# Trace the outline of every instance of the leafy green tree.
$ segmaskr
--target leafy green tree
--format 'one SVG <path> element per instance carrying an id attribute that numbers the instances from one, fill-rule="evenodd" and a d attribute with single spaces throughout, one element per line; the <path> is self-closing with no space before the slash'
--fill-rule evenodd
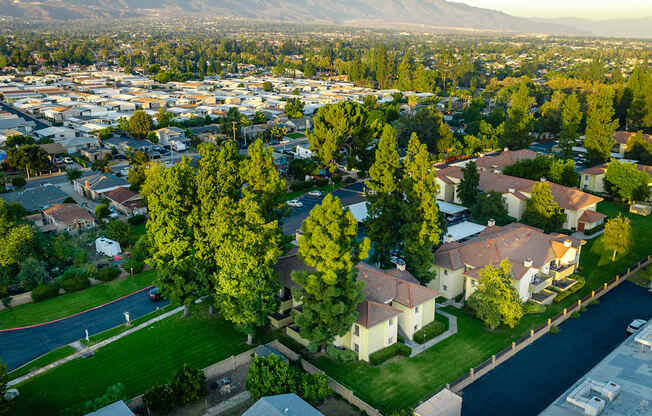
<path id="1" fill-rule="evenodd" d="M 128 130 L 130 134 L 137 138 L 144 139 L 151 130 L 153 126 L 153 122 L 152 118 L 148 114 L 141 110 L 137 110 L 130 118 L 128 124 Z"/>
<path id="2" fill-rule="evenodd" d="M 355 280 L 354 267 L 360 260 L 368 256 L 369 240 L 365 238 L 362 242 L 357 242 L 357 223 L 351 212 L 343 209 L 340 200 L 328 193 L 320 205 L 316 205 L 302 225 L 302 235 L 299 239 L 299 253 L 307 265 L 315 268 L 314 272 L 294 272 L 292 279 L 303 287 L 304 291 L 293 290 L 293 297 L 304 304 L 302 312 L 293 311 L 293 317 L 300 330 L 300 334 L 314 345 L 330 343 L 337 336 L 341 336 L 350 330 L 357 317 L 357 305 L 365 299 L 362 289 L 363 283 Z"/>
<path id="3" fill-rule="evenodd" d="M 456 190 L 463 206 L 470 207 L 474 205 L 478 197 L 478 188 L 480 181 L 480 177 L 475 162 L 472 161 L 462 168 L 463 176 Z"/>
<path id="4" fill-rule="evenodd" d="M 580 126 L 583 116 L 581 110 L 579 101 L 576 94 L 572 92 L 566 99 L 562 105 L 560 136 L 559 145 L 561 149 L 562 156 L 565 158 L 571 158 L 573 154 L 572 149 L 579 137 L 579 132 Z"/>
<path id="5" fill-rule="evenodd" d="M 476 202 L 471 208 L 471 217 L 477 222 L 486 224 L 491 218 L 500 224 L 509 222 L 508 210 L 500 192 L 490 191 L 479 195 L 478 196 Z"/>
<path id="6" fill-rule="evenodd" d="M 35 143 L 34 139 L 27 135 L 19 134 L 9 136 L 6 140 L 5 145 L 8 149 L 25 145 L 30 145 Z"/>
<path id="7" fill-rule="evenodd" d="M 478 289 L 469 297 L 467 303 L 477 316 L 492 329 L 504 324 L 512 328 L 516 326 L 523 315 L 522 303 L 518 293 L 512 284 L 511 265 L 507 259 L 501 262 L 500 267 L 495 267 L 490 264 L 484 267 L 480 272 Z"/>
<path id="8" fill-rule="evenodd" d="M 527 201 L 526 209 L 521 218 L 521 222 L 543 229 L 546 233 L 560 229 L 566 221 L 567 216 L 554 199 L 548 183 L 544 182 L 538 182 L 532 187 L 531 196 Z"/>
<path id="9" fill-rule="evenodd" d="M 577 172 L 574 160 L 570 159 L 566 160 L 554 158 L 550 158 L 550 165 L 546 177 L 548 179 L 552 182 L 569 187 L 579 187 L 580 181 L 580 174 Z"/>
<path id="10" fill-rule="evenodd" d="M 146 179 L 146 171 L 149 165 L 149 158 L 144 152 L 140 151 L 136 151 L 130 155 L 130 167 L 127 178 L 130 184 L 130 189 L 135 192 L 140 191 Z"/>
<path id="11" fill-rule="evenodd" d="M 173 114 L 167 111 L 165 107 L 161 107 L 156 115 L 157 123 L 158 127 L 161 128 L 169 127 L 171 124 L 173 120 L 174 116 Z"/>
<path id="12" fill-rule="evenodd" d="M 507 147 L 513 150 L 527 148 L 532 141 L 531 133 L 534 119 L 531 110 L 534 100 L 529 94 L 529 90 L 527 84 L 522 82 L 517 90 L 512 95 L 507 112 L 507 117 L 504 127 L 504 133 L 500 143 L 502 147 Z"/>
<path id="13" fill-rule="evenodd" d="M 401 147 L 407 147 L 412 134 L 416 133 L 420 140 L 427 145 L 429 152 L 437 154 L 446 154 L 453 144 L 453 133 L 443 119 L 443 115 L 433 107 L 421 107 L 413 115 L 411 114 L 401 117 L 397 127 L 398 142 Z"/>
<path id="14" fill-rule="evenodd" d="M 99 409 L 109 405 L 117 401 L 123 400 L 127 400 L 128 398 L 125 392 L 124 384 L 120 383 L 117 383 L 108 387 L 102 396 L 95 398 L 97 399 L 86 401 L 85 408 L 84 412 L 89 413 L 93 412 Z"/>
<path id="15" fill-rule="evenodd" d="M 95 216 L 98 220 L 102 220 L 110 215 L 110 211 L 108 205 L 104 203 L 99 203 L 96 207 L 94 212 Z"/>
<path id="16" fill-rule="evenodd" d="M 280 176 L 274 164 L 272 147 L 266 146 L 260 139 L 250 146 L 248 150 L 249 154 L 249 158 L 243 161 L 241 165 L 241 176 L 243 181 L 246 185 L 242 191 L 245 199 L 255 200 L 259 206 L 264 219 L 267 221 L 274 219 L 278 219 L 279 209 L 282 205 L 287 183 Z"/>
<path id="17" fill-rule="evenodd" d="M 633 163 L 620 162 L 614 159 L 608 164 L 604 180 L 608 192 L 614 196 L 618 197 L 623 201 L 630 205 L 636 201 L 643 201 L 648 199 L 650 195 L 650 190 L 648 185 L 651 181 L 650 175 L 646 172 L 637 168 Z"/>
<path id="18" fill-rule="evenodd" d="M 314 130 L 308 134 L 311 149 L 320 163 L 332 173 L 336 173 L 339 163 L 346 163 L 348 167 L 354 167 L 366 171 L 372 163 L 373 151 L 370 147 L 372 142 L 379 130 L 379 126 L 370 121 L 367 109 L 363 105 L 350 101 L 321 106 L 314 118 Z"/>
<path id="19" fill-rule="evenodd" d="M 632 99 L 630 106 L 627 113 L 627 117 L 630 123 L 630 127 L 634 129 L 648 129 L 652 127 L 652 75 L 649 70 L 642 66 L 637 66 L 630 76 L 627 85 L 627 89 L 631 91 Z"/>
<path id="20" fill-rule="evenodd" d="M 77 179 L 81 178 L 82 174 L 82 172 L 78 169 L 68 169 L 67 168 L 66 173 L 68 179 L 71 183 L 76 179 Z"/>
<path id="21" fill-rule="evenodd" d="M 605 229 L 602 238 L 602 242 L 605 249 L 612 252 L 611 262 L 614 262 L 618 253 L 625 253 L 629 251 L 632 242 L 631 225 L 629 218 L 620 215 L 618 217 L 609 219 L 605 224 Z"/>
<path id="22" fill-rule="evenodd" d="M 587 97 L 588 106 L 586 128 L 586 137 L 584 141 L 584 146 L 588 152 L 588 157 L 591 162 L 596 164 L 601 163 L 609 159 L 611 150 L 616 143 L 613 136 L 618 126 L 618 121 L 613 119 L 614 115 L 613 102 L 613 90 L 609 88 L 602 88 L 596 93 L 592 94 Z"/>
<path id="23" fill-rule="evenodd" d="M 273 86 L 271 82 L 269 81 L 265 81 L 263 84 L 263 90 L 267 92 L 273 91 Z"/>
<path id="24" fill-rule="evenodd" d="M 157 270 L 157 283 L 161 290 L 174 302 L 185 306 L 184 315 L 189 313 L 188 307 L 196 298 L 200 291 L 200 285 L 198 281 L 194 251 L 194 232 L 198 209 L 195 173 L 186 157 L 182 161 L 167 169 L 155 163 L 147 171 L 147 177 L 142 191 L 147 201 L 150 217 L 146 227 L 151 246 L 151 256 L 147 262 Z"/>
<path id="25" fill-rule="evenodd" d="M 129 225 L 121 220 L 116 219 L 109 221 L 106 225 L 106 237 L 112 240 L 119 242 L 122 247 L 126 247 L 129 243 Z"/>
<path id="26" fill-rule="evenodd" d="M 286 115 L 291 119 L 295 119 L 304 117 L 303 111 L 305 104 L 300 98 L 291 98 L 286 101 L 285 110 Z"/>
<path id="27" fill-rule="evenodd" d="M 10 266 L 18 264 L 32 253 L 35 240 L 34 233 L 29 225 L 12 225 L 8 226 L 0 225 L 5 230 L 0 236 L 0 266 Z"/>
<path id="28" fill-rule="evenodd" d="M 652 143 L 646 139 L 640 130 L 638 133 L 634 135 L 629 139 L 626 147 L 625 156 L 628 159 L 636 160 L 643 164 L 648 165 L 652 165 Z"/>
<path id="29" fill-rule="evenodd" d="M 20 271 L 17 277 L 22 287 L 26 290 L 30 290 L 37 286 L 47 283 L 50 279 L 49 273 L 47 271 L 44 263 L 32 257 L 28 257 L 20 266 Z"/>
<path id="30" fill-rule="evenodd" d="M 47 152 L 37 145 L 25 145 L 15 148 L 10 149 L 7 153 L 7 160 L 10 166 L 18 169 L 25 170 L 28 178 L 34 174 L 38 175 L 42 171 L 46 170 L 50 165 L 50 163 Z"/>

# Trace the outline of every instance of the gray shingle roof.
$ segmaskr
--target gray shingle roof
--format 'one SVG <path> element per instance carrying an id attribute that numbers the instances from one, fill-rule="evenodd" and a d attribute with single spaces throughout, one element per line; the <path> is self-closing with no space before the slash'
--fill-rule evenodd
<path id="1" fill-rule="evenodd" d="M 0 195 L 7 203 L 16 202 L 20 203 L 28 212 L 40 210 L 53 205 L 61 203 L 69 196 L 54 185 L 44 185 L 20 191 L 2 194 Z"/>
<path id="2" fill-rule="evenodd" d="M 284 394 L 264 397 L 257 401 L 255 404 L 242 414 L 242 416 L 325 416 L 294 393 Z"/>

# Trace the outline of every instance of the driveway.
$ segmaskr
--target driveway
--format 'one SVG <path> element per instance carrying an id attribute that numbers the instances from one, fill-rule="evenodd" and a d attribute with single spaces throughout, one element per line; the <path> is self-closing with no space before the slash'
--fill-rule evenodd
<path id="1" fill-rule="evenodd" d="M 91 311 L 53 323 L 31 328 L 2 332 L 0 332 L 0 360 L 12 370 L 50 351 L 83 338 L 87 329 L 90 336 L 119 325 L 125 322 L 123 312 L 129 312 L 131 320 L 144 315 L 168 304 L 168 300 L 154 303 L 150 301 L 146 290 L 127 297 L 118 301 Z"/>
<path id="2" fill-rule="evenodd" d="M 324 197 L 311 197 L 307 195 L 302 195 L 304 196 L 297 198 L 305 205 L 300 208 L 293 208 L 291 215 L 283 219 L 283 232 L 288 235 L 293 234 L 300 229 L 302 223 L 309 214 L 311 209 L 316 205 L 321 203 Z M 364 186 L 362 182 L 359 182 L 348 185 L 333 192 L 333 195 L 339 198 L 344 206 L 350 205 L 365 201 L 366 198 L 363 194 Z"/>
<path id="3" fill-rule="evenodd" d="M 578 319 L 570 319 L 561 325 L 559 333 L 546 335 L 463 390 L 462 416 L 487 415 L 490 408 L 490 414 L 503 415 L 535 415 L 539 413 L 584 375 L 618 345 L 626 339 L 625 327 L 635 318 L 652 319 L 652 297 L 645 288 L 637 286 L 630 282 L 625 282 L 601 298 L 598 306 L 589 306 L 587 312 L 582 314 Z"/>

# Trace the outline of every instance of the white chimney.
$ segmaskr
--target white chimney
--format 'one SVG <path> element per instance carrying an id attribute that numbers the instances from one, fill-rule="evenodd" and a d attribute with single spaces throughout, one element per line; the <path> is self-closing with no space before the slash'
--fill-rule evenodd
<path id="1" fill-rule="evenodd" d="M 528 257 L 524 261 L 524 263 L 523 263 L 526 268 L 532 267 L 533 261 L 532 263 L 532 259 Z"/>
<path id="2" fill-rule="evenodd" d="M 492 227 L 496 225 L 495 219 L 489 219 L 487 225 L 488 227 Z"/>
<path id="3" fill-rule="evenodd" d="M 566 239 L 565 241 L 564 239 L 564 247 L 571 247 L 571 240 Z"/>
<path id="4" fill-rule="evenodd" d="M 511 193 L 515 193 L 515 188 L 508 188 L 508 192 Z"/>
<path id="5" fill-rule="evenodd" d="M 544 176 L 543 175 L 540 179 L 541 182 L 546 182 L 547 180 L 548 179 Z"/>
<path id="6" fill-rule="evenodd" d="M 406 269 L 406 262 L 402 259 L 397 259 L 396 264 L 397 270 L 401 271 L 405 271 Z"/>
<path id="7" fill-rule="evenodd" d="M 506 152 L 510 150 L 508 149 L 510 148 L 506 147 L 502 150 Z"/>

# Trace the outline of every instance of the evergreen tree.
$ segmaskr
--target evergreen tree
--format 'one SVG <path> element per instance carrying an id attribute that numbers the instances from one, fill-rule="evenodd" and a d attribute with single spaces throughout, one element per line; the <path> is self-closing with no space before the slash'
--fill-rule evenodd
<path id="1" fill-rule="evenodd" d="M 605 249 L 612 252 L 611 261 L 614 262 L 618 253 L 625 253 L 630 249 L 632 241 L 631 231 L 631 226 L 629 218 L 623 217 L 619 213 L 618 217 L 607 220 L 602 238 L 602 242 Z"/>
<path id="2" fill-rule="evenodd" d="M 566 99 L 562 106 L 561 120 L 560 137 L 559 145 L 564 158 L 571 158 L 573 154 L 572 150 L 573 145 L 574 147 L 579 136 L 579 130 L 582 119 L 582 115 L 579 102 L 576 94 L 572 92 Z"/>
<path id="3" fill-rule="evenodd" d="M 605 87 L 600 89 L 597 93 L 592 94 L 588 96 L 588 105 L 586 131 L 584 145 L 588 152 L 588 157 L 591 162 L 595 164 L 601 163 L 608 160 L 612 148 L 616 142 L 613 136 L 618 126 L 618 121 L 613 119 L 614 114 L 613 103 L 613 90 Z"/>
<path id="4" fill-rule="evenodd" d="M 554 199 L 548 183 L 544 182 L 539 182 L 532 187 L 531 196 L 527 201 L 527 205 L 525 211 L 522 216 L 521 222 L 543 229 L 546 233 L 560 229 L 566 221 L 567 216 Z"/>
<path id="5" fill-rule="evenodd" d="M 648 129 L 652 128 L 652 75 L 648 70 L 641 66 L 637 66 L 631 74 L 627 84 L 628 89 L 632 95 L 632 101 L 627 114 L 630 129 Z"/>
<path id="6" fill-rule="evenodd" d="M 302 235 L 299 239 L 299 253 L 307 265 L 315 268 L 314 272 L 294 272 L 293 278 L 304 290 L 293 290 L 293 297 L 303 303 L 303 310 L 299 312 L 293 311 L 293 317 L 299 328 L 301 336 L 309 340 L 314 345 L 329 343 L 337 336 L 341 336 L 350 330 L 357 317 L 357 306 L 364 300 L 363 283 L 355 280 L 354 267 L 359 261 L 367 257 L 369 248 L 369 239 L 357 242 L 357 223 L 351 212 L 343 209 L 340 200 L 328 193 L 320 205 L 314 207 L 302 225 Z"/>
<path id="7" fill-rule="evenodd" d="M 530 133 L 532 131 L 533 117 L 531 110 L 534 100 L 529 94 L 529 90 L 526 82 L 522 82 L 517 90 L 512 95 L 507 112 L 507 117 L 504 128 L 504 133 L 501 139 L 501 146 L 509 148 L 513 150 L 527 148 L 532 140 Z"/>
<path id="8" fill-rule="evenodd" d="M 622 162 L 612 159 L 607 168 L 604 179 L 605 187 L 610 194 L 619 198 L 623 201 L 630 205 L 636 201 L 644 201 L 648 199 L 650 195 L 650 190 L 648 186 L 651 180 L 650 175 L 646 172 L 638 169 L 635 164 Z"/>
<path id="9" fill-rule="evenodd" d="M 478 189 L 480 178 L 475 162 L 472 161 L 462 168 L 463 176 L 457 188 L 457 194 L 462 204 L 466 207 L 470 207 L 474 205 L 478 197 Z"/>
<path id="10" fill-rule="evenodd" d="M 271 147 L 265 145 L 259 138 L 255 143 L 248 147 L 249 158 L 243 161 L 241 165 L 241 177 L 245 185 L 242 190 L 244 198 L 248 198 L 256 201 L 261 209 L 261 213 L 267 222 L 277 218 L 279 213 L 279 207 L 282 206 L 286 188 L 286 183 L 280 176 L 274 164 L 273 152 Z"/>

